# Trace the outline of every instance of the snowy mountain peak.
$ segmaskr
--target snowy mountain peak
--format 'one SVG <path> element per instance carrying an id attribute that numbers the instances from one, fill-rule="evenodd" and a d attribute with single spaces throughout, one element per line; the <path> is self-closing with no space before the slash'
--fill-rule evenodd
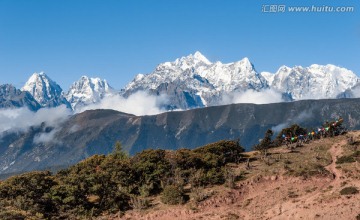
<path id="1" fill-rule="evenodd" d="M 248 66 L 252 66 L 252 64 L 249 59 L 250 58 L 246 57 L 241 60 L 239 61 L 238 62 Z"/>
<path id="2" fill-rule="evenodd" d="M 291 70 L 291 68 L 287 66 L 284 65 L 280 67 L 277 72 L 290 72 Z"/>
<path id="3" fill-rule="evenodd" d="M 43 72 L 36 73 L 35 71 L 29 79 L 25 84 L 21 90 L 24 91 L 28 91 L 34 98 L 42 107 L 55 107 L 64 104 L 70 107 L 69 103 L 66 100 L 63 96 L 62 90 L 60 86 L 49 77 Z"/>
<path id="4" fill-rule="evenodd" d="M 208 65 L 212 64 L 211 63 L 205 56 L 198 51 L 196 51 L 193 56 L 194 58 L 195 59 L 200 61 Z"/>
<path id="5" fill-rule="evenodd" d="M 159 65 L 152 73 L 144 75 L 139 73 L 125 88 L 124 96 L 128 96 L 140 90 L 149 91 L 156 94 L 166 93 L 172 100 L 171 106 L 176 106 L 180 108 L 185 109 L 202 106 L 216 105 L 221 98 L 223 94 L 238 91 L 243 91 L 250 89 L 258 91 L 264 88 L 268 88 L 267 80 L 257 72 L 252 64 L 247 57 L 237 62 L 224 64 L 220 62 L 211 63 L 206 57 L 199 52 L 194 53 L 177 59 L 173 62 L 166 62 Z"/>
<path id="6" fill-rule="evenodd" d="M 233 63 L 240 68 L 244 69 L 245 70 L 250 71 L 255 70 L 254 65 L 250 62 L 249 58 L 246 57 L 242 59 L 239 61 Z"/>
<path id="7" fill-rule="evenodd" d="M 90 104 L 99 102 L 100 100 L 109 95 L 113 95 L 117 92 L 108 84 L 106 80 L 103 80 L 99 78 L 91 78 L 87 76 L 82 76 L 78 81 L 73 83 L 66 95 L 67 100 L 71 103 L 72 108 L 75 110 L 80 107 Z"/>
<path id="8" fill-rule="evenodd" d="M 171 64 L 174 66 L 177 66 L 184 70 L 192 67 L 206 65 L 211 65 L 212 63 L 203 55 L 198 51 L 197 51 L 193 54 L 191 54 L 187 56 L 176 59 L 174 62 L 170 63 Z M 169 64 L 169 62 L 164 63 L 167 64 Z"/>
<path id="9" fill-rule="evenodd" d="M 28 88 L 37 83 L 38 82 L 48 82 L 52 81 L 43 71 L 38 73 L 37 72 L 33 73 L 25 84 L 23 88 Z"/>

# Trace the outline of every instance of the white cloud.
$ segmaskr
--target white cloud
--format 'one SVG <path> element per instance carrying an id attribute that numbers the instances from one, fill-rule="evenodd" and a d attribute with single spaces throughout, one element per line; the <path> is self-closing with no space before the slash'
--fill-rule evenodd
<path id="1" fill-rule="evenodd" d="M 299 114 L 294 117 L 289 119 L 288 122 L 282 123 L 278 125 L 272 127 L 271 130 L 272 130 L 276 133 L 280 132 L 282 129 L 290 126 L 295 123 L 301 126 L 301 122 L 302 123 L 307 120 L 313 117 L 313 114 L 312 109 L 313 111 L 312 107 L 311 109 L 303 111 Z"/>
<path id="2" fill-rule="evenodd" d="M 100 103 L 87 106 L 76 112 L 72 112 L 63 105 L 55 108 L 44 108 L 34 112 L 26 108 L 8 109 L 4 109 L 0 110 L 0 136 L 6 131 L 16 132 L 25 131 L 32 126 L 38 126 L 42 123 L 45 123 L 45 125 L 54 128 L 49 132 L 42 132 L 36 135 L 33 141 L 35 144 L 52 142 L 56 141 L 56 134 L 59 130 L 61 124 L 72 115 L 90 109 L 111 109 L 132 114 L 141 115 L 147 115 L 158 114 L 167 110 L 160 108 L 168 102 L 167 96 L 163 95 L 158 96 L 150 95 L 144 92 L 138 92 L 125 99 L 119 95 L 104 98 Z M 79 128 L 78 125 L 74 125 L 68 132 L 74 132 Z"/>
<path id="3" fill-rule="evenodd" d="M 281 93 L 271 89 L 268 89 L 260 91 L 249 90 L 242 92 L 236 92 L 225 95 L 223 95 L 220 104 L 224 104 L 245 103 L 264 104 L 273 103 L 284 102 L 283 98 Z"/>
<path id="4" fill-rule="evenodd" d="M 358 86 L 352 89 L 353 97 L 354 98 L 360 98 L 360 86 Z"/>
<path id="5" fill-rule="evenodd" d="M 140 91 L 133 94 L 127 98 L 125 98 L 119 95 L 110 96 L 103 99 L 98 103 L 92 104 L 84 107 L 77 111 L 77 114 L 86 110 L 101 109 L 111 109 L 131 114 L 140 115 L 152 115 L 161 113 L 167 111 L 160 107 L 168 103 L 168 99 L 166 95 L 154 96 L 142 91 Z"/>
<path id="6" fill-rule="evenodd" d="M 73 133 L 79 130 L 80 128 L 80 126 L 76 124 L 74 125 L 69 129 L 69 133 Z"/>
<path id="7" fill-rule="evenodd" d="M 23 131 L 29 128 L 29 127 L 39 125 L 44 122 L 48 126 L 54 127 L 68 118 L 72 114 L 70 110 L 66 108 L 67 107 L 63 105 L 55 108 L 45 108 L 41 109 L 36 112 L 31 111 L 26 108 L 10 109 L 6 109 L 0 110 L 0 133 L 8 130 L 13 131 Z"/>
<path id="8" fill-rule="evenodd" d="M 283 129 L 289 126 L 289 124 L 287 123 L 282 123 L 276 126 L 274 126 L 270 129 L 275 133 L 278 133 Z"/>
<path id="9" fill-rule="evenodd" d="M 33 141 L 35 144 L 44 143 L 55 142 L 57 141 L 55 135 L 59 130 L 57 129 L 52 129 L 54 130 L 49 131 L 51 132 L 45 133 L 46 132 L 38 134 L 34 137 Z"/>

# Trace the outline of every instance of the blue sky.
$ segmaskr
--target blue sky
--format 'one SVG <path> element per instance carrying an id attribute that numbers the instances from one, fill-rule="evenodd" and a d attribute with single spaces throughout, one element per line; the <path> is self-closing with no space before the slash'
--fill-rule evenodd
<path id="1" fill-rule="evenodd" d="M 49 76 L 67 90 L 71 83 L 79 79 L 82 75 L 97 76 L 107 79 L 113 87 L 119 89 L 126 85 L 137 73 L 149 73 L 161 62 L 170 61 L 197 51 L 201 52 L 211 61 L 233 62 L 248 56 L 258 71 L 267 71 L 274 72 L 282 65 L 292 66 L 297 65 L 307 66 L 314 63 L 321 64 L 332 63 L 349 69 L 360 75 L 360 0 L 354 0 L 235 0 L 118 0 L 0 0 L 0 83 L 11 83 L 20 88 L 33 72 L 45 71 Z M 261 11 L 263 5 L 277 5 L 279 4 L 289 6 L 353 6 L 355 11 L 351 13 L 307 13 L 303 12 L 265 13 Z"/>

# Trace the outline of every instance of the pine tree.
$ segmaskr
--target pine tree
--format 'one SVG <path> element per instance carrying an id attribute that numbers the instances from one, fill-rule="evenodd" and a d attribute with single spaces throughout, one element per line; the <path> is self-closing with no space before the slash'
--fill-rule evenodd
<path id="1" fill-rule="evenodd" d="M 122 160 L 126 159 L 128 158 L 128 154 L 125 152 L 124 151 L 122 147 L 122 145 L 120 141 L 117 141 L 115 144 L 113 153 L 111 154 L 116 158 Z"/>

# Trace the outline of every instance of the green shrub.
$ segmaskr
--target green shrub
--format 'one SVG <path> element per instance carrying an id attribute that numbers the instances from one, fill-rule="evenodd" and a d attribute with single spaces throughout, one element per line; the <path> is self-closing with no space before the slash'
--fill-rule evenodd
<path id="1" fill-rule="evenodd" d="M 349 155 L 351 156 L 342 156 L 338 158 L 337 159 L 336 164 L 351 163 L 355 162 L 355 158 L 354 160 L 353 156 Z"/>
<path id="2" fill-rule="evenodd" d="M 179 168 L 182 170 L 195 169 L 199 169 L 204 167 L 205 165 L 201 154 L 199 153 L 194 152 L 194 150 L 186 149 L 182 149 L 175 151 L 173 157 L 169 159 L 172 161 L 177 165 L 175 166 Z"/>
<path id="3" fill-rule="evenodd" d="M 351 155 L 354 157 L 360 157 L 360 151 L 356 151 Z"/>
<path id="4" fill-rule="evenodd" d="M 182 188 L 174 185 L 169 185 L 165 187 L 161 195 L 161 200 L 163 203 L 171 205 L 182 204 L 185 202 L 184 192 L 183 192 Z"/>
<path id="5" fill-rule="evenodd" d="M 162 188 L 161 185 L 161 181 L 172 175 L 171 174 L 171 166 L 169 162 L 165 158 L 166 154 L 165 150 L 157 150 L 149 149 L 135 155 L 131 160 L 131 165 L 133 170 L 135 174 L 135 179 L 138 183 L 137 182 L 138 186 L 148 185 L 148 195 L 154 195 L 160 192 Z"/>
<path id="6" fill-rule="evenodd" d="M 350 195 L 359 193 L 359 190 L 355 187 L 347 187 L 343 188 L 340 192 L 341 195 Z"/>
<path id="7" fill-rule="evenodd" d="M 293 167 L 291 168 L 287 165 L 286 164 L 286 169 L 288 174 L 293 176 L 302 177 L 305 179 L 309 178 L 313 176 L 325 176 L 330 174 L 330 172 L 329 171 L 325 169 L 325 167 L 320 164 L 314 163 L 310 163 L 305 167 L 301 166 L 297 167 Z"/>
<path id="8" fill-rule="evenodd" d="M 150 206 L 150 201 L 144 197 L 161 194 L 161 201 L 167 204 L 183 204 L 189 197 L 183 193 L 182 185 L 190 183 L 192 187 L 219 184 L 225 183 L 224 165 L 231 162 L 238 162 L 242 157 L 241 153 L 245 150 L 235 141 L 220 141 L 215 143 L 206 145 L 195 150 L 183 149 L 176 151 L 154 150 L 147 150 L 130 157 L 123 153 L 120 142 L 115 147 L 115 151 L 109 155 L 94 155 L 76 164 L 53 175 L 49 172 L 32 172 L 12 177 L 0 183 L 0 219 L 18 219 L 89 219 L 100 215 L 121 212 L 131 209 L 144 209 Z M 197 201 L 207 197 L 199 192 Z M 232 182 L 234 177 L 227 173 Z M 4 209 L 8 206 L 12 209 Z"/>
<path id="9" fill-rule="evenodd" d="M 34 213 L 42 213 L 46 216 L 50 215 L 55 212 L 56 212 L 56 208 L 52 200 L 48 197 L 51 187 L 57 185 L 50 173 L 51 172 L 45 171 L 41 172 L 31 172 L 17 176 L 12 177 L 6 180 L 0 184 L 0 201 L 13 201 L 14 207 L 21 210 L 25 210 Z"/>
<path id="10" fill-rule="evenodd" d="M 234 162 L 238 162 L 241 157 L 241 153 L 244 152 L 244 148 L 240 145 L 238 141 L 227 141 L 223 140 L 217 142 L 200 147 L 193 150 L 194 153 L 198 153 L 207 165 L 212 167 L 217 166 L 222 166 L 226 164 L 227 163 Z"/>
<path id="11" fill-rule="evenodd" d="M 22 213 L 22 212 L 14 210 L 0 210 L 0 219 L 5 220 L 23 220 L 27 219 L 27 216 Z"/>

